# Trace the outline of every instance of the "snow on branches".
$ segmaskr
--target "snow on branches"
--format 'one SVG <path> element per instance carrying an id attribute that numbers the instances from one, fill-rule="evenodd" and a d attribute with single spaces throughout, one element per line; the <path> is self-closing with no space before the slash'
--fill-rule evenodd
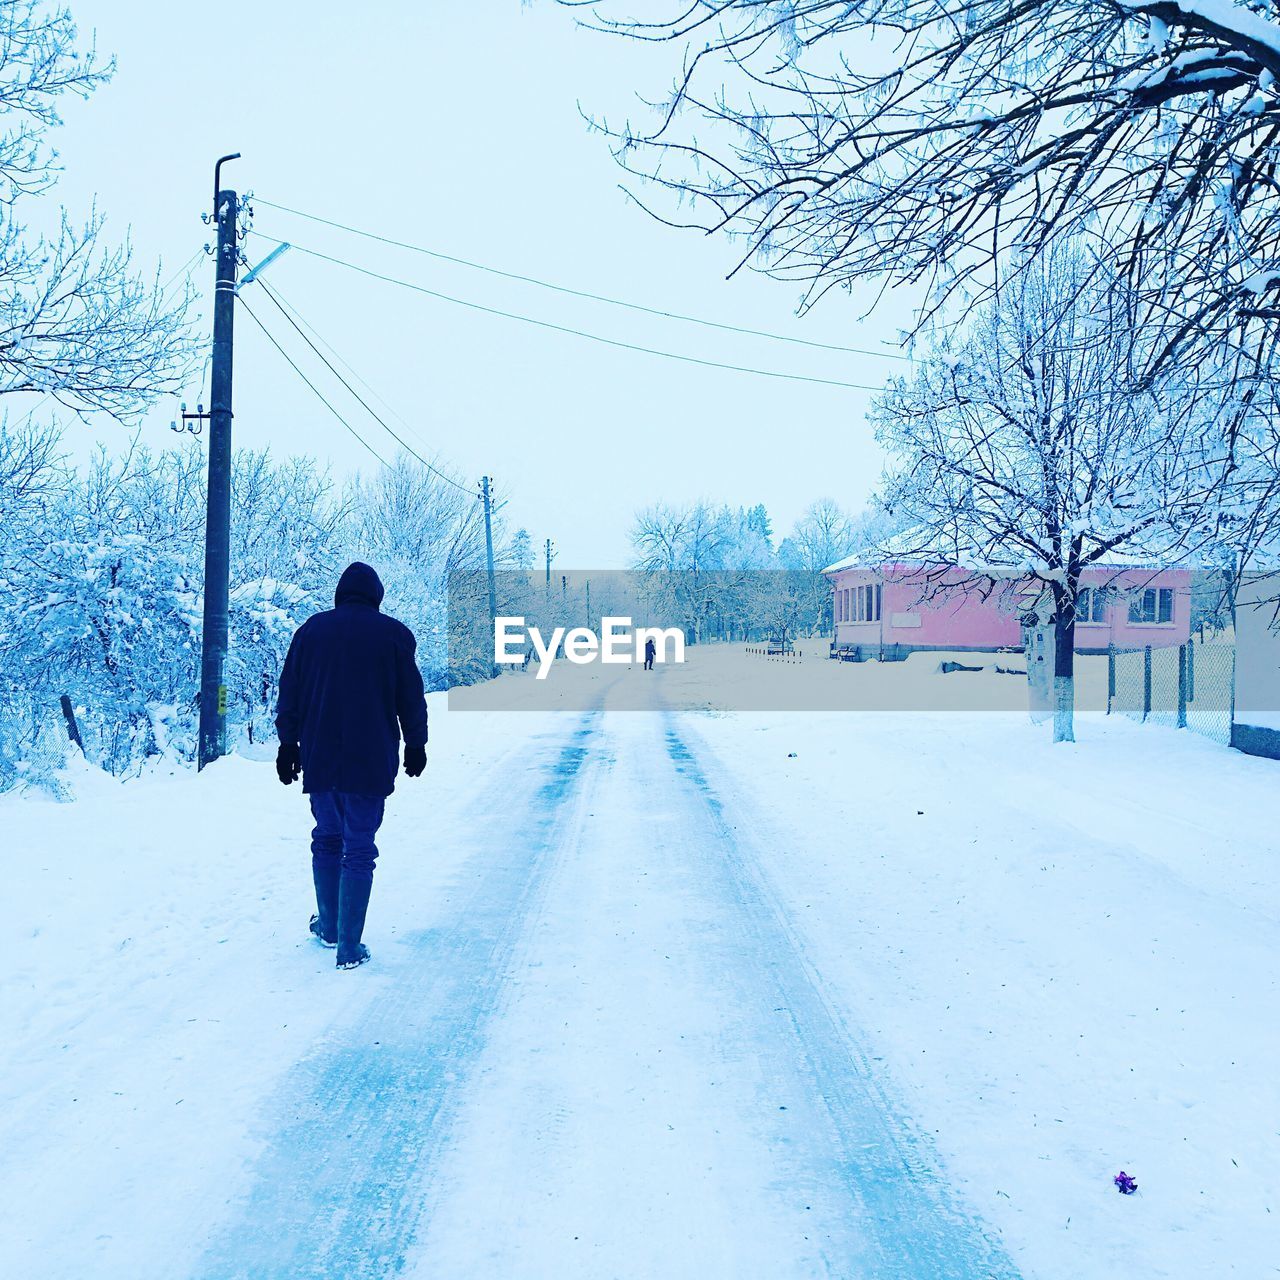
<path id="1" fill-rule="evenodd" d="M 32 773 L 21 771 L 53 726 L 57 743 L 66 746 L 57 704 L 64 693 L 76 708 L 88 757 L 115 774 L 133 774 L 157 756 L 190 761 L 196 746 L 201 636 L 205 486 L 202 449 L 192 443 L 156 454 L 138 447 L 117 456 L 100 453 L 78 473 L 62 463 L 56 432 L 48 428 L 11 429 L 0 422 L 0 791 Z M 264 452 L 240 451 L 234 457 L 228 710 L 234 738 L 252 743 L 273 741 L 276 681 L 294 630 L 312 613 L 330 607 L 339 572 L 351 559 L 371 559 L 385 576 L 389 605 L 419 636 L 418 660 L 429 687 L 440 688 L 449 680 L 443 585 L 448 567 L 484 565 L 484 531 L 477 501 L 405 458 L 374 478 L 336 488 L 322 467 L 306 457 L 277 461 Z"/>
<path id="2" fill-rule="evenodd" d="M 1191 347 L 1224 342 L 1267 360 L 1280 305 L 1280 274 L 1270 273 L 1280 232 L 1280 191 L 1274 170 L 1280 136 L 1280 6 L 1270 0 L 929 0 L 720 0 L 672 7 L 670 18 L 639 22 L 613 17 L 611 0 L 589 5 L 595 25 L 642 41 L 676 43 L 685 55 L 672 95 L 645 130 L 631 125 L 613 133 L 623 168 L 694 203 L 693 225 L 746 237 L 744 258 L 778 277 L 804 282 L 808 304 L 829 288 L 868 278 L 925 285 L 924 319 L 952 300 L 970 305 L 1061 237 L 1088 235 L 1164 327 L 1164 340 L 1147 351 L 1158 369 Z"/>
<path id="3" fill-rule="evenodd" d="M 1149 336 L 1133 320 L 1138 304 L 1122 279 L 1101 277 L 1093 260 L 1076 246 L 1057 246 L 1004 287 L 996 301 L 980 310 L 954 348 L 924 358 L 913 374 L 893 383 L 875 408 L 879 439 L 892 458 L 880 500 L 906 527 L 892 547 L 895 558 L 919 564 L 922 596 L 953 590 L 991 591 L 1010 578 L 1041 585 L 1051 604 L 1056 637 L 1056 678 L 1069 683 L 1073 674 L 1074 630 L 1082 573 L 1090 568 L 1169 567 L 1190 561 L 1214 561 L 1233 534 L 1223 516 L 1245 471 L 1237 444 L 1254 426 L 1254 404 L 1242 397 L 1229 368 L 1206 361 L 1191 371 L 1174 365 L 1159 379 L 1147 378 Z"/>
<path id="4" fill-rule="evenodd" d="M 186 322 L 192 294 L 187 289 L 168 299 L 159 283 L 136 273 L 130 246 L 106 244 L 103 217 L 95 209 L 78 225 L 64 212 L 51 233 L 33 236 L 18 218 L 56 181 L 55 161 L 44 136 L 60 123 L 58 101 L 67 94 L 86 98 L 111 76 L 112 64 L 78 48 L 76 29 L 67 10 L 29 0 L 0 4 L 0 243 L 0 393 L 42 393 L 78 413 L 103 412 L 124 420 L 137 414 L 158 397 L 179 390 L 194 354 Z"/>

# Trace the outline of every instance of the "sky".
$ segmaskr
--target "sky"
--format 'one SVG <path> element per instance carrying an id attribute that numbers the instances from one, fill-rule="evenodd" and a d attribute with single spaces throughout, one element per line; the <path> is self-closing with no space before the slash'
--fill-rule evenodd
<path id="1" fill-rule="evenodd" d="M 199 218 L 211 205 L 213 164 L 221 153 L 243 153 L 224 169 L 224 184 L 268 201 L 495 268 L 664 310 L 816 341 L 891 352 L 910 313 L 905 299 L 892 297 L 866 318 L 871 296 L 836 294 L 799 319 L 797 287 L 743 271 L 728 280 L 738 245 L 661 225 L 628 199 L 605 139 L 583 117 L 647 119 L 640 97 L 661 98 L 680 59 L 675 47 L 635 44 L 579 28 L 572 14 L 548 1 L 480 0 L 472 4 L 370 0 L 360 5 L 282 2 L 159 7 L 136 0 L 70 0 L 84 37 L 118 58 L 117 76 L 86 103 L 67 101 L 55 140 L 65 170 L 55 197 L 77 216 L 96 199 L 114 237 L 131 236 L 139 265 L 171 275 L 214 236 Z M 511 528 L 526 527 L 537 546 L 552 537 L 561 568 L 624 566 L 634 511 L 656 501 L 764 502 L 782 534 L 814 499 L 829 496 L 855 511 L 865 503 L 883 465 L 865 414 L 873 393 L 703 367 L 614 347 L 440 301 L 293 250 L 263 276 L 399 417 L 382 414 L 416 451 L 472 483 L 491 474 Z M 246 255 L 256 263 L 279 238 L 468 302 L 687 357 L 877 387 L 902 364 L 893 358 L 824 351 L 643 315 L 393 249 L 256 203 Z M 235 445 L 318 456 L 340 477 L 379 465 L 320 403 L 241 310 L 236 319 Z M 398 447 L 298 342 L 263 292 L 248 286 L 243 297 L 374 450 L 390 458 Z M 141 425 L 143 440 L 167 446 L 177 403 L 160 405 Z M 72 427 L 77 451 L 95 437 L 119 448 L 127 431 L 104 423 Z M 212 259 L 197 262 L 201 332 L 209 332 Z M 204 393 L 195 385 L 183 397 L 192 407 Z"/>

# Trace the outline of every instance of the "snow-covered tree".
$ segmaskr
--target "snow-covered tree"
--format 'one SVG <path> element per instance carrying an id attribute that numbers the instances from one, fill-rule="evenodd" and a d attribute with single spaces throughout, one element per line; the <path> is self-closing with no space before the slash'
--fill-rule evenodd
<path id="1" fill-rule="evenodd" d="M 51 730 L 45 711 L 32 696 L 29 666 L 16 633 L 18 629 L 17 607 L 30 574 L 32 559 L 44 544 L 45 514 L 69 480 L 69 472 L 62 466 L 57 432 L 48 426 L 25 423 L 15 426 L 0 421 L 0 792 L 6 789 L 27 771 L 36 748 L 47 740 L 57 744 L 56 730 Z"/>
<path id="2" fill-rule="evenodd" d="M 767 541 L 757 528 L 752 528 L 748 513 L 702 500 L 682 508 L 660 503 L 638 512 L 632 532 L 633 569 L 649 576 L 655 604 L 683 622 L 691 644 L 723 633 L 725 619 L 740 612 L 732 588 L 747 571 L 768 567 L 771 557 Z"/>
<path id="3" fill-rule="evenodd" d="M 77 710 L 89 759 L 118 774 L 135 773 L 157 754 L 190 760 L 195 750 L 202 599 L 205 474 L 203 449 L 194 441 L 156 454 L 136 445 L 116 455 L 101 452 L 78 473 L 63 465 L 56 431 L 0 428 L 0 790 L 30 773 L 30 754 L 49 740 L 66 743 L 57 701 L 65 693 Z M 450 681 L 445 638 L 446 582 L 452 569 L 484 570 L 484 536 L 479 504 L 470 493 L 407 461 L 338 491 L 324 469 L 305 457 L 278 462 L 265 452 L 241 451 L 234 456 L 227 708 L 232 735 L 254 743 L 272 738 L 276 682 L 291 635 L 306 616 L 331 606 L 338 574 L 352 558 L 372 561 L 386 580 L 389 607 L 416 630 L 423 673 L 437 689 Z"/>
<path id="4" fill-rule="evenodd" d="M 818 572 L 852 552 L 853 519 L 833 498 L 825 497 L 810 504 L 779 547 L 779 559 L 786 567 Z"/>
<path id="5" fill-rule="evenodd" d="M 685 624 L 691 641 L 819 633 L 829 610 L 830 589 L 818 571 L 838 556 L 821 559 L 819 528 L 838 540 L 833 531 L 848 521 L 833 502 L 814 503 L 792 534 L 775 549 L 772 544 L 772 523 L 763 504 L 738 508 L 702 501 L 682 508 L 658 503 L 638 513 L 632 535 L 635 569 L 650 576 L 653 600 Z"/>
<path id="6" fill-rule="evenodd" d="M 831 585 L 820 575 L 823 569 L 859 550 L 872 545 L 875 539 L 869 516 L 853 517 L 831 497 L 825 497 L 810 504 L 777 549 L 779 566 L 790 571 L 808 575 L 808 602 L 802 613 L 810 634 L 829 634 L 833 625 Z"/>
<path id="7" fill-rule="evenodd" d="M 335 580 L 346 563 L 344 543 L 351 511 L 334 489 L 329 474 L 312 459 L 294 457 L 278 463 L 266 450 L 238 452 L 233 462 L 232 489 L 231 589 L 229 596 L 229 644 L 227 677 L 232 725 L 252 743 L 273 740 L 276 682 L 294 630 L 312 613 L 330 606 Z M 204 508 L 204 472 L 198 470 L 197 510 Z"/>
<path id="8" fill-rule="evenodd" d="M 880 441 L 894 458 L 884 483 L 883 503 L 907 529 L 894 540 L 893 558 L 918 565 L 922 595 L 941 590 L 1011 591 L 1013 583 L 1036 582 L 1050 601 L 1055 635 L 1056 740 L 1072 738 L 1074 632 L 1081 573 L 1087 566 L 1137 559 L 1167 566 L 1217 548 L 1222 535 L 1221 496 L 1228 490 L 1231 467 L 1225 428 L 1239 424 L 1243 395 L 1224 371 L 1207 364 L 1150 381 L 1141 327 L 1134 324 L 1135 300 L 1120 280 L 1102 288 L 1089 257 L 1067 247 L 1055 251 L 1007 284 L 960 339 L 924 360 L 913 375 L 892 383 L 875 409 Z"/>
<path id="9" fill-rule="evenodd" d="M 68 10 L 38 0 L 10 0 L 0 5 L 0 278 L 0 395 L 40 392 L 77 413 L 101 411 L 120 418 L 131 418 L 157 397 L 180 390 L 193 350 L 186 323 L 190 292 L 181 289 L 176 301 L 167 298 L 159 283 L 136 272 L 129 244 L 113 245 L 106 240 L 104 217 L 95 208 L 79 224 L 64 210 L 44 235 L 30 232 L 23 220 L 35 216 L 56 177 L 56 156 L 46 142 L 47 131 L 59 125 L 58 104 L 67 95 L 87 97 L 109 78 L 114 67 L 92 48 L 82 48 Z"/>
<path id="10" fill-rule="evenodd" d="M 773 531 L 772 523 L 764 503 L 757 503 L 744 513 L 744 523 L 747 529 L 758 535 L 768 546 L 772 547 Z"/>
<path id="11" fill-rule="evenodd" d="M 179 716 L 192 699 L 199 648 L 199 577 L 194 571 L 193 540 L 180 532 L 183 505 L 157 501 L 155 493 L 173 491 L 162 475 L 167 461 L 133 448 L 117 459 L 100 452 L 82 476 L 68 478 L 41 509 L 38 533 L 7 571 L 12 591 L 5 608 L 3 662 L 6 671 L 21 672 L 25 695 L 48 715 L 63 693 L 78 707 L 87 752 L 117 773 L 156 753 L 168 731 L 160 723 Z"/>
<path id="12" fill-rule="evenodd" d="M 32 629 L 32 617 L 46 616 L 55 634 L 75 635 L 77 645 L 96 627 L 128 627 L 135 615 L 112 604 L 176 551 L 142 544 L 131 558 L 129 542 L 91 541 L 77 548 L 51 516 L 65 516 L 70 474 L 56 462 L 57 425 L 31 416 L 60 406 L 78 415 L 105 413 L 126 422 L 183 384 L 195 351 L 186 321 L 193 295 L 184 283 L 168 289 L 135 268 L 130 244 L 109 241 L 104 217 L 95 207 L 75 218 L 48 199 L 59 169 L 48 135 L 60 124 L 59 107 L 67 96 L 87 98 L 110 77 L 114 65 L 80 42 L 68 9 L 44 0 L 10 0 L 0 5 L 0 398 L 0 452 L 0 787 L 14 780 L 4 761 L 47 736 L 47 683 L 80 659 L 50 650 L 46 667 L 35 666 L 50 638 Z M 123 671 L 151 638 L 140 634 L 121 646 L 99 644 L 95 664 Z M 12 424 L 6 408 L 39 398 L 19 424 Z M 111 596 L 90 602 L 105 576 Z M 68 575 L 80 575 L 72 591 L 67 590 Z"/>
<path id="13" fill-rule="evenodd" d="M 483 575 L 486 566 L 483 510 L 475 495 L 410 458 L 401 455 L 395 463 L 352 485 L 347 498 L 352 514 L 347 543 L 351 558 L 363 559 L 377 567 L 387 589 L 388 606 L 418 635 L 418 661 L 429 689 L 439 689 L 459 680 L 476 678 L 479 672 L 452 669 L 448 650 L 446 608 L 453 585 L 460 591 Z M 502 543 L 501 513 L 495 516 L 495 540 Z"/>
<path id="14" fill-rule="evenodd" d="M 525 571 L 532 569 L 535 562 L 535 555 L 531 537 L 527 529 L 521 528 L 516 530 L 508 545 L 497 555 L 504 566 Z"/>
<path id="15" fill-rule="evenodd" d="M 1188 346 L 1223 345 L 1265 366 L 1280 318 L 1280 191 L 1273 172 L 1280 119 L 1280 4 L 1272 0 L 740 0 L 664 4 L 636 20 L 624 0 L 567 0 L 589 24 L 645 42 L 674 45 L 682 59 L 670 93 L 638 124 L 607 128 L 624 168 L 676 196 L 670 203 L 636 195 L 667 222 L 740 235 L 744 256 L 777 277 L 802 282 L 809 303 L 829 289 L 865 279 L 926 285 L 923 318 L 951 300 L 967 308 L 1052 243 L 1085 233 L 1106 253 L 1109 271 L 1127 277 L 1144 320 L 1158 322 L 1164 339 L 1143 352 L 1158 367 Z"/>

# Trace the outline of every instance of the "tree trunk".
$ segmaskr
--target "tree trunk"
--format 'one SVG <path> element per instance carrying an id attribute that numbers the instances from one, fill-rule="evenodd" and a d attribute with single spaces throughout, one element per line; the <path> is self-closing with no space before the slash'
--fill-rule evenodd
<path id="1" fill-rule="evenodd" d="M 1055 610 L 1054 701 L 1054 742 L 1074 742 L 1074 643 L 1075 621 L 1074 611 L 1060 605 Z"/>

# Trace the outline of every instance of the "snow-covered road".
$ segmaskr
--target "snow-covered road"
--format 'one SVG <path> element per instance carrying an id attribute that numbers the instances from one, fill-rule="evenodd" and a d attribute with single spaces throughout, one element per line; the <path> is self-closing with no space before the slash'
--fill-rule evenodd
<path id="1" fill-rule="evenodd" d="M 886 1096 L 868 1055 L 836 1013 L 725 798 L 714 791 L 674 717 L 593 713 L 570 721 L 481 791 L 492 799 L 472 829 L 467 891 L 454 898 L 450 920 L 416 937 L 387 989 L 286 1074 L 262 1121 L 264 1148 L 240 1204 L 231 1206 L 196 1274 L 209 1280 L 410 1275 L 425 1277 L 931 1277 L 940 1280 L 1013 1275 L 1012 1268 L 937 1176 L 927 1146 Z"/>
<path id="2" fill-rule="evenodd" d="M 72 803 L 0 796 L 0 860 L 12 946 L 0 997 L 0 1258 L 22 1280 L 481 1278 L 615 1277 L 792 1280 L 812 1276 L 1101 1280 L 1120 1271 L 1169 1280 L 1275 1274 L 1280 1185 L 1280 983 L 1280 844 L 1273 818 L 1276 767 L 1187 734 L 1083 717 L 1076 747 L 1055 747 L 1021 715 L 667 712 L 654 696 L 676 673 L 597 680 L 592 711 L 451 710 L 434 694 L 429 771 L 391 798 L 368 933 L 375 963 L 348 974 L 305 935 L 310 887 L 304 798 L 275 782 L 269 747 L 195 775 L 179 768 L 122 784 L 80 767 Z M 478 693 L 509 705 L 534 684 L 514 676 Z M 1139 1178 L 1137 1196 L 1117 1196 L 1110 1179 L 1122 1167 Z"/>

